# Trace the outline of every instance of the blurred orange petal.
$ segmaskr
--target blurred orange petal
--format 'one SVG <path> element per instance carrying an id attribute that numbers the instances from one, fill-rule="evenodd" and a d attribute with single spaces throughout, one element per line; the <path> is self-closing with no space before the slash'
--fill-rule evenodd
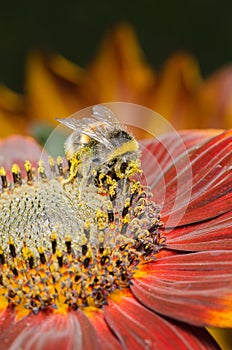
<path id="1" fill-rule="evenodd" d="M 10 134 L 15 133 L 24 133 L 25 135 L 26 130 L 26 126 L 25 109 L 24 100 L 22 96 L 13 92 L 4 86 L 0 85 L 0 121 L 1 125 L 0 132 L 0 137 L 4 137 Z"/>
<path id="2" fill-rule="evenodd" d="M 208 126 L 217 127 L 232 128 L 232 65 L 231 65 L 220 70 L 208 78 L 204 83 L 201 88 L 199 92 L 199 99 L 198 106 L 202 121 L 203 121 L 203 127 Z"/>
<path id="3" fill-rule="evenodd" d="M 61 56 L 54 54 L 50 55 L 46 55 L 38 51 L 34 51 L 29 57 L 26 68 L 26 83 L 28 116 L 29 115 L 32 120 L 41 120 L 47 123 L 54 124 L 56 116 L 67 116 L 81 107 L 80 96 L 78 91 L 85 72 L 79 67 L 75 65 Z"/>
<path id="4" fill-rule="evenodd" d="M 154 109 L 166 118 L 177 128 L 184 128 L 199 127 L 200 125 L 198 118 L 198 113 L 197 111 L 198 107 L 196 104 L 196 93 L 201 85 L 202 80 L 197 62 L 192 56 L 185 53 L 177 53 L 170 57 L 164 66 L 160 76 L 157 88 L 155 92 L 152 104 L 153 109 Z"/>
<path id="5" fill-rule="evenodd" d="M 150 66 L 146 63 L 139 45 L 133 30 L 129 25 L 124 24 L 119 26 L 113 31 L 108 34 L 103 42 L 100 52 L 89 69 L 88 74 L 88 78 L 85 87 L 86 92 L 90 92 L 92 94 L 94 102 L 124 101 L 146 104 L 147 95 L 150 93 L 155 81 L 155 75 Z"/>
<path id="6" fill-rule="evenodd" d="M 4 87 L 0 87 L 0 120 L 4 127 L 1 131 L 0 137 L 15 133 L 29 133 L 28 124 L 32 122 L 56 125 L 55 118 L 68 116 L 76 111 L 93 104 L 115 101 L 124 101 L 136 103 L 152 108 L 169 120 L 172 125 L 178 129 L 210 127 L 217 128 L 229 128 L 232 124 L 232 66 L 225 68 L 206 79 L 202 79 L 198 64 L 195 58 L 184 52 L 174 54 L 168 59 L 159 75 L 149 66 L 144 57 L 132 27 L 127 24 L 121 24 L 106 35 L 99 52 L 86 71 L 58 54 L 52 54 L 46 55 L 39 51 L 32 52 L 29 56 L 26 67 L 26 95 L 25 100 L 19 95 L 12 92 Z M 130 122 L 135 124 L 137 116 Z M 135 135 L 140 138 L 147 135 Z"/>

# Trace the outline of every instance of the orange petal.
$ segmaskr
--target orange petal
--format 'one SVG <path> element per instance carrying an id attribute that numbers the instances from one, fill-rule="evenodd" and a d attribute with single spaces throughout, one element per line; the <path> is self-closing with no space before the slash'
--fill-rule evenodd
<path id="1" fill-rule="evenodd" d="M 54 54 L 49 56 L 45 55 L 37 51 L 32 53 L 29 57 L 26 68 L 26 87 L 27 93 L 28 115 L 33 120 L 41 120 L 52 125 L 57 124 L 55 117 L 66 117 L 82 107 L 82 103 L 80 101 L 80 96 L 78 92 L 79 87 L 84 75 L 84 71 L 80 68 L 62 57 Z"/>
<path id="2" fill-rule="evenodd" d="M 196 103 L 196 94 L 202 83 L 198 65 L 195 59 L 191 56 L 185 53 L 177 53 L 170 57 L 165 65 L 160 77 L 152 103 L 152 108 L 166 118 L 177 128 L 195 128 L 201 126 L 201 120 L 198 116 L 198 107 Z"/>
<path id="3" fill-rule="evenodd" d="M 231 65 L 224 68 L 215 73 L 206 80 L 199 91 L 198 95 L 199 115 L 203 122 L 203 127 L 207 127 L 232 128 L 232 67 Z"/>
<path id="4" fill-rule="evenodd" d="M 28 124 L 26 120 L 26 116 L 24 100 L 22 96 L 11 91 L 4 86 L 0 85 L 0 121 L 1 125 L 0 132 L 0 137 L 4 137 L 16 133 L 21 133 L 25 134 L 27 131 Z"/>
<path id="5" fill-rule="evenodd" d="M 148 95 L 154 84 L 155 78 L 154 73 L 145 61 L 132 28 L 126 24 L 122 24 L 106 36 L 101 49 L 97 57 L 89 69 L 88 74 L 88 79 L 85 86 L 86 95 L 88 93 L 92 94 L 94 103 L 110 102 L 115 101 L 123 101 L 139 103 L 147 105 Z"/>
<path id="6" fill-rule="evenodd" d="M 208 330 L 221 347 L 221 349 L 226 350 L 231 350 L 232 348 L 232 330 L 230 329 L 209 328 Z"/>

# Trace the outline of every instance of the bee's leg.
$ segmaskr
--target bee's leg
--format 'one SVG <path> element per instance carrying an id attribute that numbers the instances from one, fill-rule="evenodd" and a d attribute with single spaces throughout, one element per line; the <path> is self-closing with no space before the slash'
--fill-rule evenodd
<path id="1" fill-rule="evenodd" d="M 89 181 L 91 176 L 92 176 L 91 171 L 91 161 L 84 159 L 86 160 L 82 163 L 81 172 L 82 177 L 79 183 L 79 199 L 83 198 L 82 197 L 82 193 L 85 192 L 86 192 L 87 185 Z"/>
<path id="2" fill-rule="evenodd" d="M 70 160 L 70 166 L 69 177 L 67 179 L 63 179 L 62 182 L 63 185 L 68 183 L 72 181 L 77 176 L 78 170 L 80 164 L 80 160 L 75 157 Z"/>
<path id="3" fill-rule="evenodd" d="M 125 176 L 121 181 L 122 181 L 122 195 L 125 196 L 127 194 L 128 190 L 128 180 Z"/>

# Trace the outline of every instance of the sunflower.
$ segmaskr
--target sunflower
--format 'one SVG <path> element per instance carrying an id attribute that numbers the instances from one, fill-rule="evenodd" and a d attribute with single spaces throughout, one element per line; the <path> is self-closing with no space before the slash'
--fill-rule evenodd
<path id="1" fill-rule="evenodd" d="M 82 122 L 70 118 L 64 122 L 75 130 L 66 143 L 66 160 L 59 157 L 55 160 L 43 153 L 42 159 L 39 147 L 33 139 L 13 137 L 3 140 L 0 144 L 2 166 L 0 170 L 2 185 L 0 220 L 1 224 L 0 277 L 0 349 L 63 349 L 220 349 L 205 327 L 232 327 L 231 291 L 232 287 L 232 234 L 231 230 L 232 214 L 231 168 L 232 144 L 232 131 L 184 131 L 170 133 L 141 143 L 141 168 L 138 157 L 137 143 L 131 134 L 120 124 L 112 127 L 110 116 L 102 120 L 102 107 L 95 106 L 93 110 L 100 123 L 88 118 L 89 128 Z M 11 170 L 11 179 L 9 163 L 15 161 Z"/>
<path id="2" fill-rule="evenodd" d="M 3 126 L 0 136 L 4 137 L 16 132 L 26 134 L 32 134 L 39 137 L 45 126 L 55 127 L 54 116 L 59 117 L 67 116 L 82 108 L 95 104 L 107 102 L 120 101 L 130 102 L 143 105 L 157 111 L 179 129 L 188 128 L 231 128 L 232 124 L 231 87 L 231 66 L 222 68 L 207 78 L 203 78 L 196 59 L 186 52 L 178 52 L 170 56 L 164 64 L 162 70 L 156 71 L 146 60 L 132 28 L 127 24 L 120 24 L 106 35 L 95 58 L 89 66 L 83 68 L 64 57 L 53 52 L 46 53 L 39 51 L 34 51 L 29 54 L 25 67 L 25 92 L 24 96 L 15 93 L 3 86 L 0 89 L 0 121 Z M 140 139 L 146 136 L 137 134 Z"/>

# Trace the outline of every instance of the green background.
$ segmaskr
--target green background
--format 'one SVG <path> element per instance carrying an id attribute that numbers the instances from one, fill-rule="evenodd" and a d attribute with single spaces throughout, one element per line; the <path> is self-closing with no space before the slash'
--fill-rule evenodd
<path id="1" fill-rule="evenodd" d="M 93 60 L 104 33 L 113 26 L 118 23 L 126 21 L 133 25 L 148 62 L 158 69 L 164 60 L 173 52 L 177 50 L 185 50 L 195 55 L 199 62 L 203 75 L 207 75 L 223 65 L 232 62 L 232 1 L 227 0 L 163 0 L 105 1 L 78 0 L 48 1 L 2 1 L 0 7 L 0 82 L 17 91 L 23 91 L 23 83 L 25 60 L 27 53 L 33 48 L 41 48 L 55 51 L 84 67 L 85 67 Z"/>

